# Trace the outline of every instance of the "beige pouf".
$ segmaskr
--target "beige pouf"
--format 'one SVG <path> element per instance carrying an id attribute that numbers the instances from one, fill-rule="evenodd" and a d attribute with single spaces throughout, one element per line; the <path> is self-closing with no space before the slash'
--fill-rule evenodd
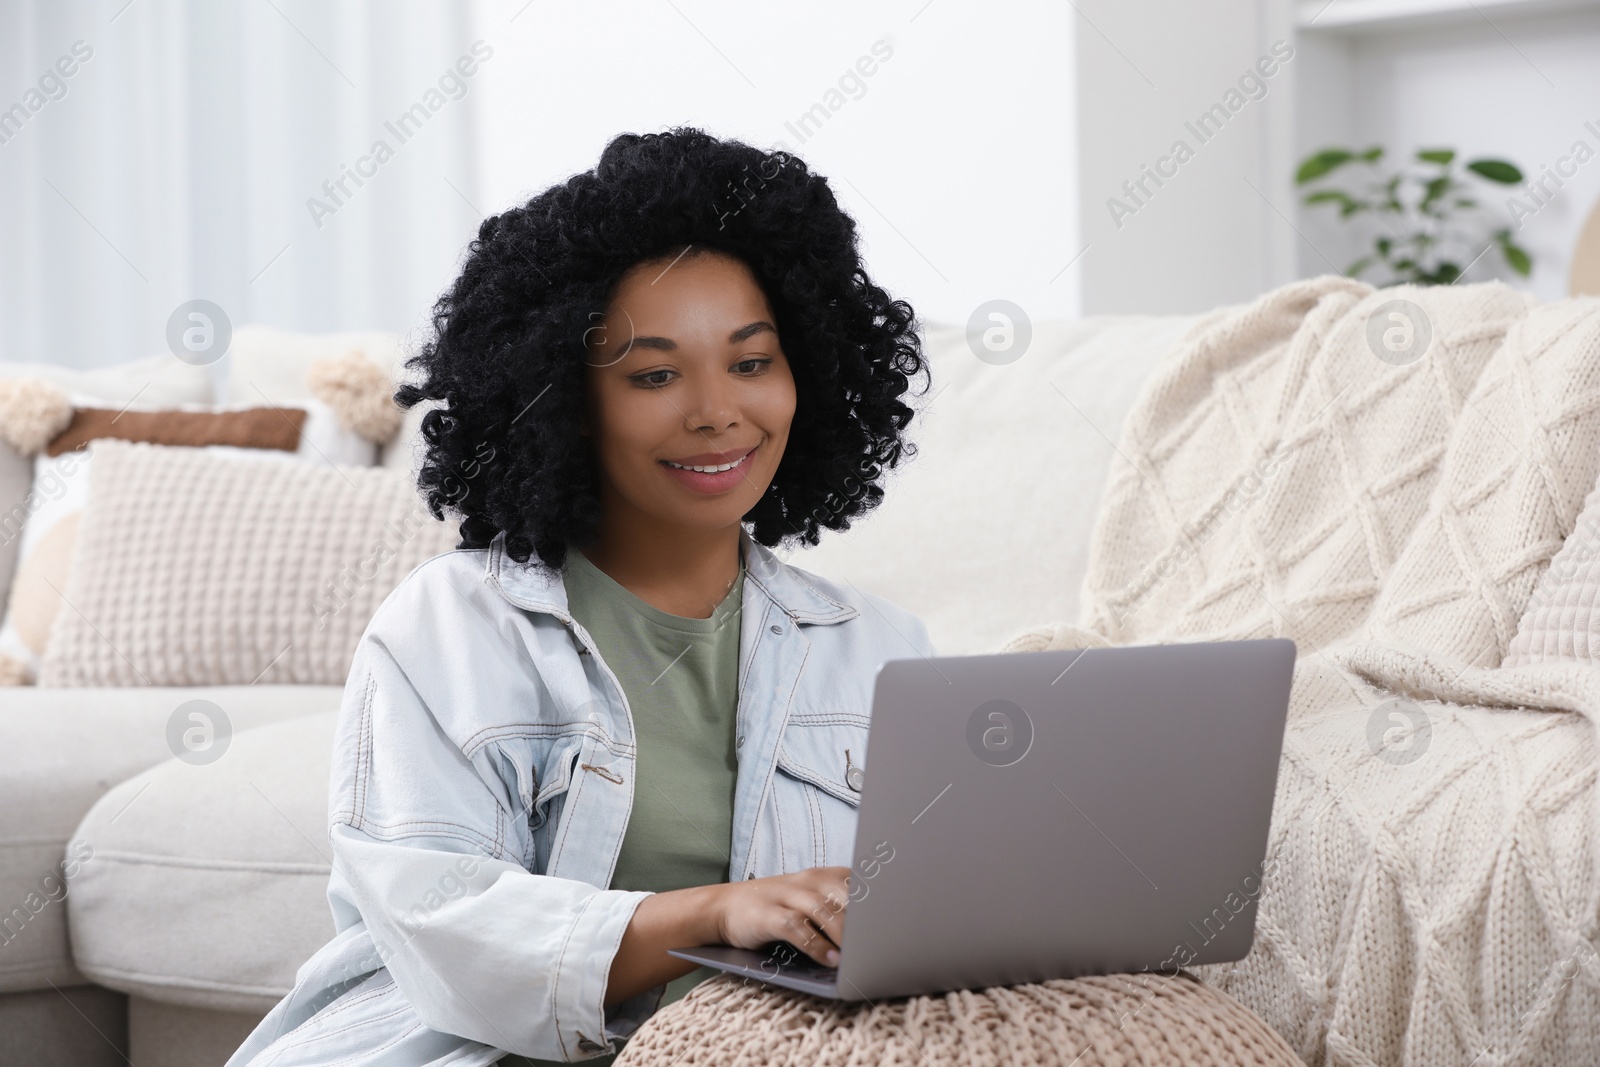
<path id="1" fill-rule="evenodd" d="M 866 1003 L 833 1002 L 725 975 L 698 984 L 688 995 L 658 1012 L 633 1035 L 616 1061 L 616 1067 L 787 1065 L 811 1067 L 1068 1067 L 1211 1067 L 1303 1067 L 1289 1046 L 1247 1007 L 1183 972 L 1177 977 L 1137 974 L 1100 976 Z"/>

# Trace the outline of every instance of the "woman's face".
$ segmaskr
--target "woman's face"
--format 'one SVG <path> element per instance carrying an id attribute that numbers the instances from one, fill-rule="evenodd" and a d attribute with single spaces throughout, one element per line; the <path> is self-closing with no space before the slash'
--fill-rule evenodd
<path id="1" fill-rule="evenodd" d="M 601 479 L 601 501 L 609 522 L 618 509 L 634 512 L 631 518 L 698 530 L 736 525 L 767 491 L 782 457 L 796 405 L 795 385 L 767 299 L 746 264 L 732 256 L 708 253 L 639 264 L 623 276 L 611 303 L 586 338 L 589 351 L 584 429 L 594 448 Z"/>

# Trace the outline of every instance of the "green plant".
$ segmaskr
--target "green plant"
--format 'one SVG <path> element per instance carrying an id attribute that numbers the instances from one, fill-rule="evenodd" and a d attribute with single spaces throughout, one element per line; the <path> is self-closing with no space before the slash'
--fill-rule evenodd
<path id="1" fill-rule="evenodd" d="M 1306 158 L 1296 172 L 1296 185 L 1315 183 L 1347 165 L 1366 165 L 1371 175 L 1360 192 L 1322 186 L 1304 197 L 1306 205 L 1337 204 L 1341 220 L 1369 213 L 1378 221 L 1372 253 L 1357 260 L 1344 273 L 1353 277 L 1374 266 L 1387 267 L 1392 277 L 1384 283 L 1450 284 L 1465 270 L 1456 257 L 1466 255 L 1468 268 L 1492 244 L 1498 247 L 1511 269 L 1524 278 L 1531 273 L 1530 254 L 1514 241 L 1509 227 L 1493 228 L 1493 219 L 1472 195 L 1473 186 L 1456 174 L 1454 149 L 1421 149 L 1413 162 L 1384 173 L 1378 168 L 1384 149 L 1376 145 L 1361 152 L 1329 147 Z M 1465 163 L 1465 170 L 1480 179 L 1506 186 L 1522 182 L 1522 170 L 1505 160 L 1483 158 Z"/>

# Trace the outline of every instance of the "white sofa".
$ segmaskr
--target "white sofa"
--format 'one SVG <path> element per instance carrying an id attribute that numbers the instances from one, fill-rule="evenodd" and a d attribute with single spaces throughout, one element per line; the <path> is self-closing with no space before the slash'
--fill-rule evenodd
<path id="1" fill-rule="evenodd" d="M 91 848 L 62 899 L 49 899 L 0 950 L 0 1063 L 111 1065 L 128 1058 L 141 1067 L 187 1067 L 220 1063 L 292 984 L 295 970 L 333 931 L 324 893 L 328 874 L 325 797 L 337 687 L 281 686 L 198 689 L 0 689 L 0 908 L 22 903 L 61 862 L 69 839 Z M 932 325 L 924 331 L 935 384 L 914 404 L 927 410 L 912 426 L 921 452 L 894 475 L 883 505 L 849 532 L 791 556 L 796 563 L 884 594 L 923 616 L 943 653 L 989 651 L 1030 624 L 1074 618 L 1089 533 L 1121 420 L 1152 367 L 1195 317 L 1109 317 L 1036 323 L 1024 356 L 1004 367 L 977 359 L 960 326 Z M 196 767 L 172 758 L 163 731 L 173 707 L 197 696 L 225 707 L 237 730 L 225 758 Z M 283 383 L 265 393 L 283 401 Z"/>
<path id="2" fill-rule="evenodd" d="M 1493 617 L 1500 649 L 1563 538 L 1578 556 L 1598 545 L 1576 534 L 1579 500 L 1600 467 L 1589 446 L 1600 437 L 1600 302 L 1566 301 L 1519 321 L 1520 297 L 1473 285 L 1408 295 L 1429 305 L 1441 355 L 1385 379 L 1360 328 L 1392 293 L 1368 292 L 1333 320 L 1306 310 L 1306 294 L 1350 287 L 1325 279 L 1201 316 L 1038 323 L 1023 358 L 1002 366 L 980 359 L 957 327 L 926 329 L 934 383 L 914 432 L 922 451 L 892 478 L 885 504 L 850 532 L 794 556 L 802 565 L 885 595 L 920 614 L 943 653 L 991 650 L 1026 630 L 1057 643 L 1117 635 L 1154 640 L 1293 632 L 1302 649 L 1269 849 L 1290 857 L 1264 891 L 1254 952 L 1239 965 L 1202 968 L 1202 976 L 1256 1011 L 1310 1063 L 1591 1065 L 1600 1046 L 1600 931 L 1594 732 L 1571 702 L 1600 717 L 1600 673 L 1591 662 L 1549 666 L 1563 699 L 1513 689 L 1495 665 L 1416 673 L 1395 645 L 1330 645 L 1373 621 L 1391 637 L 1423 634 L 1409 618 L 1450 604 L 1487 613 L 1418 649 L 1476 663 L 1478 627 Z M 296 966 L 327 938 L 325 796 L 337 686 L 0 690 L 0 1042 L 0 1064 L 218 1064 L 291 984 Z M 1227 511 L 1236 480 L 1293 399 L 1305 410 L 1285 471 L 1245 493 L 1264 513 L 1214 538 L 1212 497 Z M 170 758 L 164 727 L 177 704 L 199 696 L 223 705 L 237 730 L 223 758 L 199 767 Z M 1415 763 L 1389 760 L 1390 692 L 1347 677 L 1354 669 L 1401 682 L 1433 728 Z M 1407 561 L 1495 558 L 1490 578 L 1407 586 L 1419 571 L 1383 562 L 1402 543 Z M 1416 482 L 1439 494 L 1436 517 L 1476 508 L 1471 525 L 1422 522 L 1412 495 L 1404 523 L 1391 494 Z M 1226 559 L 1269 559 L 1294 598 L 1248 593 Z M 1396 455 L 1375 451 L 1385 419 L 1421 426 L 1416 449 Z M 1105 615 L 1123 592 L 1159 592 L 1135 629 Z M 1439 376 L 1471 376 L 1498 352 L 1480 393 L 1458 399 Z M 1500 481 L 1440 459 L 1480 445 Z M 1163 578 L 1173 538 L 1188 538 L 1194 562 L 1174 581 Z M 1312 537 L 1280 510 L 1291 495 L 1316 522 Z M 1213 619 L 1233 594 L 1255 614 L 1237 623 Z M 1588 613 L 1550 624 L 1592 642 Z M 1352 558 L 1398 584 L 1347 580 Z M 250 384 L 277 402 L 294 382 L 285 381 Z M 403 434 L 384 458 L 397 467 L 410 452 Z M 1286 555 L 1260 554 L 1260 536 L 1282 540 Z M 1250 332 L 1302 341 L 1257 348 Z M 1412 534 L 1450 529 L 1454 548 Z M 317 344 L 284 347 L 290 368 Z M 1373 469 L 1351 480 L 1351 450 Z M 73 867 L 64 900 L 56 872 Z"/>
<path id="3" fill-rule="evenodd" d="M 943 653 L 981 652 L 1042 624 L 1080 622 L 1117 635 L 1107 604 L 1132 587 L 1161 593 L 1132 637 L 1238 634 L 1205 621 L 1234 589 L 1227 551 L 1258 557 L 1252 529 L 1309 556 L 1292 619 L 1267 595 L 1240 632 L 1298 634 L 1297 715 L 1286 734 L 1271 847 L 1291 857 L 1263 894 L 1255 951 L 1236 967 L 1204 967 L 1202 976 L 1258 1012 L 1312 1064 L 1595 1063 L 1600 967 L 1593 730 L 1570 704 L 1510 691 L 1494 665 L 1403 677 L 1396 646 L 1331 647 L 1326 640 L 1373 620 L 1403 637 L 1409 616 L 1447 604 L 1488 605 L 1502 643 L 1562 539 L 1579 555 L 1593 547 L 1575 532 L 1579 499 L 1600 465 L 1588 447 L 1600 434 L 1600 302 L 1566 301 L 1522 322 L 1507 290 L 1467 286 L 1409 295 L 1430 305 L 1442 355 L 1385 380 L 1360 342 L 1362 317 L 1393 294 L 1369 291 L 1332 326 L 1301 298 L 1350 283 L 1326 279 L 1202 316 L 1039 323 L 1023 358 L 1002 366 L 980 359 L 957 327 L 926 330 L 935 383 L 914 432 L 922 451 L 893 477 L 885 504 L 850 533 L 794 556 L 802 565 L 888 596 L 922 616 Z M 217 1064 L 291 984 L 296 966 L 328 937 L 325 793 L 336 686 L 193 690 L 0 690 L 0 903 L 20 925 L 0 948 L 0 1063 Z M 1441 466 L 1443 428 L 1461 423 L 1462 456 L 1482 441 L 1496 471 L 1522 471 L 1539 507 L 1477 516 L 1448 552 L 1406 531 L 1444 529 L 1401 514 L 1386 494 L 1428 470 L 1452 517 L 1493 497 L 1470 464 Z M 1228 508 L 1238 469 L 1271 434 L 1288 396 L 1307 406 L 1296 475 L 1247 492 L 1270 515 L 1214 538 L 1209 500 Z M 1337 578 L 1393 538 L 1411 561 L 1495 552 L 1507 571 L 1468 589 L 1405 586 L 1405 567 L 1393 591 Z M 198 695 L 223 705 L 238 729 L 224 758 L 200 767 L 169 759 L 162 727 L 176 704 Z M 1339 675 L 1334 662 L 1400 679 L 1434 725 L 1427 760 L 1390 762 L 1386 692 Z M 1409 419 L 1433 445 L 1381 459 L 1357 426 Z M 1580 662 L 1546 672 L 1600 716 L 1600 670 Z M 1438 386 L 1441 375 L 1474 373 L 1496 351 L 1499 370 L 1469 402 Z M 1181 536 L 1197 559 L 1180 580 L 1143 582 Z M 1274 509 L 1295 492 L 1317 503 L 1316 538 Z M 1351 411 L 1328 401 L 1332 351 L 1345 351 Z M 1456 630 L 1420 651 L 1477 660 Z M 64 900 L 40 892 L 65 857 L 75 868 Z M 1086 640 L 1097 635 L 1051 626 L 1016 644 Z M 1239 331 L 1303 335 L 1302 342 L 1258 350 Z M 1351 449 L 1375 467 L 1361 480 L 1346 477 Z M 1588 616 L 1553 624 L 1590 641 Z M 1393 407 L 1379 401 L 1402 394 L 1429 401 Z M 20 915 L 8 904 L 31 896 L 37 911 Z"/>

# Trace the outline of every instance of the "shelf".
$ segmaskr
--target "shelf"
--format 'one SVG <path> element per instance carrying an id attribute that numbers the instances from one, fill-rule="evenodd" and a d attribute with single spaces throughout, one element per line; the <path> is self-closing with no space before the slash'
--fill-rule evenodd
<path id="1" fill-rule="evenodd" d="M 1473 23 L 1498 27 L 1506 22 L 1550 14 L 1583 11 L 1600 12 L 1600 0 L 1330 0 L 1300 0 L 1295 10 L 1295 24 L 1299 32 L 1357 35 L 1380 34 L 1399 30 Z"/>

